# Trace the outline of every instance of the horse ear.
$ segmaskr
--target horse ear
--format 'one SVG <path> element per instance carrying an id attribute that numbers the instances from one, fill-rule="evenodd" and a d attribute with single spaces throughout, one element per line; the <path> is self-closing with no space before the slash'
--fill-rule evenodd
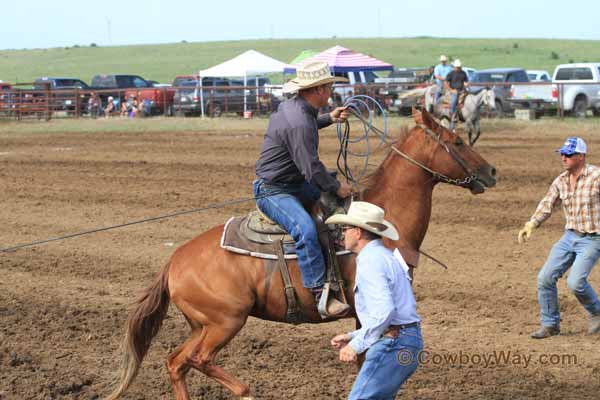
<path id="1" fill-rule="evenodd" d="M 440 126 L 439 124 L 431 114 L 425 110 L 423 110 L 421 114 L 422 114 L 422 123 L 426 125 L 426 126 L 435 131 L 437 131 L 437 130 Z"/>
<path id="2" fill-rule="evenodd" d="M 414 107 L 412 107 L 412 116 L 416 124 L 421 124 L 425 123 L 423 121 L 422 112 L 416 108 Z"/>

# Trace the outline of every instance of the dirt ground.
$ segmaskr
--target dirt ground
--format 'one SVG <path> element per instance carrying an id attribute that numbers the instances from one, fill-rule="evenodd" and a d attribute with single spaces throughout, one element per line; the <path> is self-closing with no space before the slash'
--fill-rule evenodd
<path id="1" fill-rule="evenodd" d="M 600 337 L 586 336 L 587 316 L 562 279 L 558 287 L 563 319 L 561 336 L 541 341 L 530 340 L 529 333 L 539 326 L 535 277 L 553 243 L 560 237 L 564 222 L 560 209 L 523 247 L 516 244 L 516 232 L 531 214 L 562 166 L 553 151 L 573 131 L 588 139 L 591 163 L 600 164 L 600 140 L 596 123 L 485 121 L 477 150 L 498 169 L 498 186 L 477 197 L 460 188 L 439 184 L 434 193 L 433 216 L 423 249 L 450 265 L 448 271 L 423 258 L 414 285 L 425 338 L 426 360 L 402 389 L 401 399 L 597 399 L 600 392 Z M 0 399 L 100 399 L 120 361 L 119 346 L 129 305 L 177 247 L 197 234 L 253 207 L 248 204 L 149 223 L 0 254 Z M 0 247 L 161 215 L 251 195 L 251 182 L 264 128 L 259 124 L 232 134 L 207 130 L 184 132 L 140 132 L 0 134 Z M 258 399 L 345 399 L 351 387 L 357 369 L 338 362 L 336 352 L 328 346 L 331 336 L 354 328 L 352 319 L 319 325 L 293 326 L 251 319 L 235 340 L 220 353 L 219 364 L 248 384 Z M 187 325 L 177 309 L 172 306 L 162 329 L 154 341 L 140 372 L 125 399 L 168 399 L 173 397 L 164 363 L 166 357 L 188 334 Z M 233 399 L 227 391 L 195 371 L 187 378 L 193 399 Z M 322 133 L 321 153 L 327 165 L 333 167 L 338 140 L 330 127 Z M 600 272 L 592 272 L 591 283 L 600 290 Z M 504 354 L 509 359 L 489 363 L 490 356 Z"/>

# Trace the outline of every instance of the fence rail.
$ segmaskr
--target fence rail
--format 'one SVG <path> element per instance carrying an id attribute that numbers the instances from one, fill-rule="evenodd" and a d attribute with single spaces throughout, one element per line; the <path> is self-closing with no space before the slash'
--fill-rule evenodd
<path id="1" fill-rule="evenodd" d="M 43 89 L 32 89 L 33 84 L 20 84 L 13 87 L 0 86 L 0 119 L 26 120 L 30 119 L 49 120 L 53 118 L 92 118 L 120 116 L 124 117 L 175 116 L 199 116 L 203 114 L 209 117 L 218 117 L 227 115 L 249 117 L 257 115 L 267 115 L 276 110 L 280 102 L 285 99 L 282 92 L 282 86 L 204 86 L 161 87 L 133 89 L 103 89 L 99 90 L 69 89 L 52 89 L 48 86 Z M 330 104 L 332 107 L 340 105 L 349 97 L 360 93 L 374 98 L 390 113 L 410 114 L 411 108 L 420 103 L 417 98 L 399 100 L 399 95 L 413 89 L 426 87 L 428 85 L 405 82 L 336 85 Z M 553 109 L 561 117 L 566 115 L 564 107 L 565 99 L 571 95 L 571 89 L 575 86 L 595 85 L 592 83 L 514 83 L 478 82 L 471 85 L 494 87 L 497 92 L 496 96 L 499 102 L 510 102 L 510 109 L 535 107 L 540 106 L 542 99 L 528 98 L 521 99 L 511 98 L 510 94 L 520 86 L 543 87 L 552 92 L 552 97 L 545 99 L 544 107 Z M 596 100 L 588 99 L 587 109 L 592 109 L 594 115 L 600 115 L 600 84 L 594 84 L 598 86 Z"/>

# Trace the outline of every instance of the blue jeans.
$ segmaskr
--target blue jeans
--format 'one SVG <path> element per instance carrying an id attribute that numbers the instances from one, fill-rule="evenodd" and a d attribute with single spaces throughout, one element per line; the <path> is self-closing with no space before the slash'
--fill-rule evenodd
<path id="1" fill-rule="evenodd" d="M 299 184 L 267 184 L 261 178 L 253 182 L 253 192 L 255 197 L 267 195 L 268 196 L 256 200 L 258 208 L 266 215 L 281 226 L 291 235 L 295 242 L 299 266 L 302 272 L 303 284 L 305 288 L 316 288 L 324 285 L 325 275 L 325 262 L 319 241 L 315 223 L 304 207 L 320 198 L 320 190 L 307 182 Z"/>
<path id="2" fill-rule="evenodd" d="M 355 381 L 348 399 L 353 400 L 364 400 L 368 399 L 379 400 L 393 400 L 400 389 L 401 385 L 414 373 L 418 366 L 419 354 L 423 348 L 423 343 L 420 328 L 415 326 L 402 329 L 397 339 L 383 337 L 373 344 L 367 351 L 365 360 Z"/>
<path id="3" fill-rule="evenodd" d="M 436 80 L 436 84 L 435 99 L 434 104 L 437 104 L 442 93 L 443 89 L 443 81 L 439 80 Z"/>
<path id="4" fill-rule="evenodd" d="M 451 92 L 451 115 L 453 115 L 455 114 L 457 109 L 458 99 L 460 92 L 456 91 L 452 91 L 454 92 Z"/>
<path id="5" fill-rule="evenodd" d="M 556 283 L 570 267 L 571 270 L 567 279 L 567 285 L 591 317 L 600 314 L 600 302 L 594 290 L 588 282 L 587 278 L 600 256 L 600 236 L 589 236 L 581 237 L 568 229 L 561 238 L 553 247 L 544 265 L 538 274 L 537 283 L 542 325 L 549 327 L 560 327 L 560 317 Z"/>

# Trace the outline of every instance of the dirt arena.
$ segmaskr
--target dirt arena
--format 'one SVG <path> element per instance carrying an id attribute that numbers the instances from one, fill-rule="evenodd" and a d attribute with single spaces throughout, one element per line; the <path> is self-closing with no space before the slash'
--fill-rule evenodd
<path id="1" fill-rule="evenodd" d="M 553 243 L 560 237 L 564 222 L 560 209 L 525 245 L 517 246 L 516 235 L 562 167 L 554 152 L 568 134 L 578 133 L 588 141 L 591 163 L 600 164 L 600 125 L 595 121 L 542 122 L 484 121 L 477 150 L 498 169 L 498 186 L 477 197 L 460 188 L 439 184 L 434 193 L 433 216 L 423 249 L 450 265 L 448 271 L 423 258 L 416 273 L 415 290 L 425 338 L 426 360 L 403 388 L 401 399 L 596 399 L 600 392 L 600 337 L 586 337 L 587 315 L 561 279 L 559 291 L 563 319 L 561 336 L 539 341 L 530 340 L 529 333 L 539 326 L 535 277 Z M 266 124 L 266 119 L 243 127 L 243 120 L 231 134 L 206 128 L 183 132 L 77 132 L 77 128 L 61 133 L 0 133 L 0 247 L 5 247 L 44 238 L 151 217 L 251 195 L 254 166 Z M 149 223 L 0 254 L 0 399 L 100 399 L 121 359 L 118 350 L 129 305 L 178 246 L 206 229 L 253 207 L 248 204 Z M 220 355 L 218 363 L 250 386 L 258 399 L 345 399 L 356 375 L 356 368 L 339 363 L 328 342 L 333 335 L 353 329 L 353 320 L 317 325 L 292 326 L 251 319 L 235 340 Z M 125 399 L 171 399 L 172 393 L 163 360 L 189 334 L 186 322 L 173 306 L 136 379 Z M 187 375 L 192 399 L 233 399 L 227 391 L 195 371 Z M 321 153 L 327 165 L 333 167 L 338 144 L 333 128 L 322 132 Z M 600 270 L 593 271 L 590 282 L 600 290 Z M 489 362 L 494 355 L 509 358 Z"/>

